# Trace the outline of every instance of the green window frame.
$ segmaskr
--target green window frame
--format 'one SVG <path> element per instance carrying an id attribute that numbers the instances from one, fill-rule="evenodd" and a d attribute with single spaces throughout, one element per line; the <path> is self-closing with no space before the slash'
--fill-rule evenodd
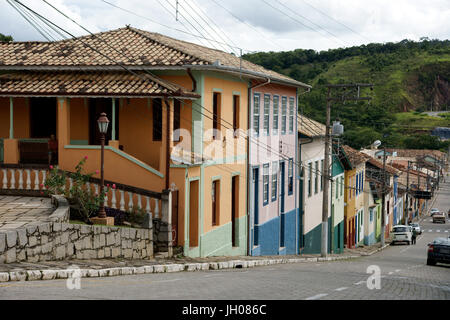
<path id="1" fill-rule="evenodd" d="M 272 180 L 271 193 L 271 197 L 272 201 L 275 201 L 277 198 L 277 192 L 278 174 L 278 163 L 279 162 L 276 161 L 272 162 Z"/>
<path id="2" fill-rule="evenodd" d="M 263 165 L 263 204 L 264 206 L 268 204 L 269 202 L 269 163 Z"/>
<path id="3" fill-rule="evenodd" d="M 279 97 L 278 95 L 274 95 L 273 98 L 273 125 L 272 130 L 274 135 L 276 135 L 278 134 L 279 124 Z"/>
<path id="4" fill-rule="evenodd" d="M 270 128 L 269 124 L 270 118 L 270 95 L 266 94 L 264 96 L 264 111 L 263 128 L 265 135 L 270 135 Z"/>
<path id="5" fill-rule="evenodd" d="M 293 193 L 293 159 L 289 159 L 288 166 L 288 195 L 292 195 Z"/>
<path id="6" fill-rule="evenodd" d="M 309 170 L 308 177 L 308 197 L 311 197 L 312 193 L 312 162 L 311 162 L 309 163 L 308 164 L 308 172 Z"/>
<path id="7" fill-rule="evenodd" d="M 259 136 L 260 128 L 260 94 L 256 94 L 258 93 L 254 94 L 253 116 L 253 129 L 256 136 Z"/>
<path id="8" fill-rule="evenodd" d="M 294 102 L 294 98 L 291 97 L 289 100 L 289 132 L 291 135 L 294 131 L 294 107 L 295 103 Z"/>
<path id="9" fill-rule="evenodd" d="M 287 116 L 287 97 L 282 97 L 282 109 L 281 126 L 281 131 L 282 135 L 284 135 L 286 134 Z"/>
<path id="10" fill-rule="evenodd" d="M 335 198 L 338 199 L 339 197 L 339 183 L 340 179 L 336 179 L 336 193 Z"/>
<path id="11" fill-rule="evenodd" d="M 314 191 L 316 195 L 319 192 L 318 187 L 319 187 L 318 184 L 318 179 L 319 173 L 318 175 L 319 167 L 319 161 L 315 161 L 315 174 Z"/>
<path id="12" fill-rule="evenodd" d="M 321 160 L 321 169 L 320 184 L 320 191 L 323 191 L 324 177 L 324 160 Z"/>

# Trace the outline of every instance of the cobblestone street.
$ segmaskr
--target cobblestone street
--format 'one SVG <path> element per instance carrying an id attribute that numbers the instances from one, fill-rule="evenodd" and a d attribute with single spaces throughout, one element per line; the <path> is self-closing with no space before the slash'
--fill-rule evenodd
<path id="1" fill-rule="evenodd" d="M 445 224 L 433 224 L 428 215 L 420 221 L 424 233 L 418 237 L 416 245 L 392 245 L 381 251 L 369 256 L 363 255 L 374 249 L 369 247 L 346 251 L 345 255 L 358 253 L 362 256 L 346 260 L 273 265 L 256 267 L 249 269 L 230 269 L 189 272 L 159 273 L 93 278 L 81 278 L 81 290 L 68 290 L 66 279 L 42 281 L 14 281 L 0 284 L 0 299 L 154 299 L 221 300 L 252 299 L 271 300 L 275 299 L 288 300 L 358 300 L 363 299 L 378 300 L 414 300 L 418 299 L 435 300 L 450 300 L 450 266 L 443 264 L 432 266 L 426 265 L 427 251 L 427 244 L 437 237 L 447 237 L 450 229 L 450 220 Z M 80 262 L 79 268 L 88 266 L 96 268 L 135 264 L 135 266 L 162 263 L 162 261 L 135 261 L 128 263 L 118 260 Z M 429 203 L 429 208 L 436 207 L 442 210 L 450 207 L 450 183 L 443 183 L 439 191 L 435 202 Z M 68 261 L 37 264 L 28 264 L 24 263 L 7 265 L 6 270 L 42 268 L 63 268 L 69 265 Z M 369 289 L 368 284 L 372 273 L 367 272 L 369 267 L 378 269 L 381 274 L 380 288 Z M 194 259 L 190 262 L 201 262 L 227 260 L 223 257 Z M 239 257 L 243 259 L 256 259 L 264 257 Z M 180 259 L 173 259 L 172 263 L 182 263 Z M 69 263 L 77 265 L 77 260 Z"/>

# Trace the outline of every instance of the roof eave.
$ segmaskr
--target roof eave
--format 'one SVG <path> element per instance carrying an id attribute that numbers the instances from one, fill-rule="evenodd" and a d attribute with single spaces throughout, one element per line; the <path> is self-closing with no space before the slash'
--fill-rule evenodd
<path id="1" fill-rule="evenodd" d="M 282 79 L 271 76 L 267 74 L 248 70 L 239 68 L 222 65 L 184 65 L 183 67 L 187 68 L 191 68 L 193 70 L 206 70 L 227 72 L 240 74 L 244 74 L 248 75 L 252 77 L 258 77 L 262 79 L 270 79 L 272 83 L 282 84 L 286 85 L 290 85 L 296 87 L 302 87 L 311 89 L 313 87 L 311 86 L 295 80 Z"/>

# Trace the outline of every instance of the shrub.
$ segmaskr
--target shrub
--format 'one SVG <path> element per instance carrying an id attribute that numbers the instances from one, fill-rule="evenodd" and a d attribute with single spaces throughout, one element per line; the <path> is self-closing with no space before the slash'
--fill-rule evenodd
<path id="1" fill-rule="evenodd" d="M 59 170 L 57 166 L 50 166 L 50 172 L 45 183 L 47 194 L 55 194 L 64 195 L 72 206 L 72 208 L 76 210 L 80 216 L 85 222 L 90 224 L 89 218 L 98 212 L 101 203 L 104 202 L 105 194 L 109 191 L 109 187 L 104 188 L 104 192 L 101 194 L 94 193 L 91 188 L 87 188 L 86 185 L 94 174 L 95 173 L 83 173 L 83 167 L 87 159 L 87 155 L 76 165 L 74 173 L 69 173 Z M 69 190 L 66 190 L 66 182 L 69 177 L 73 179 L 72 186 Z"/>

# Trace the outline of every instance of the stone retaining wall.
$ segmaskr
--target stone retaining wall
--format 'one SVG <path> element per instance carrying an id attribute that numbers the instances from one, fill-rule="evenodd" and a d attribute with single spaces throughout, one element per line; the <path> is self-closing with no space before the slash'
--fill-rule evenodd
<path id="1" fill-rule="evenodd" d="M 96 226 L 73 224 L 68 223 L 69 209 L 67 202 L 63 197 L 54 197 L 53 201 L 58 207 L 53 214 L 49 217 L 49 221 L 29 224 L 22 228 L 0 232 L 0 263 L 29 262 L 49 261 L 69 259 L 94 259 L 111 258 L 144 259 L 153 257 L 153 230 L 103 226 Z"/>
<path id="2" fill-rule="evenodd" d="M 0 232 L 0 263 L 33 262 L 72 259 L 132 258 L 137 259 L 143 259 L 153 257 L 153 235 L 151 229 L 140 229 L 84 225 L 56 222 L 47 222 L 28 226 L 26 228 Z"/>

